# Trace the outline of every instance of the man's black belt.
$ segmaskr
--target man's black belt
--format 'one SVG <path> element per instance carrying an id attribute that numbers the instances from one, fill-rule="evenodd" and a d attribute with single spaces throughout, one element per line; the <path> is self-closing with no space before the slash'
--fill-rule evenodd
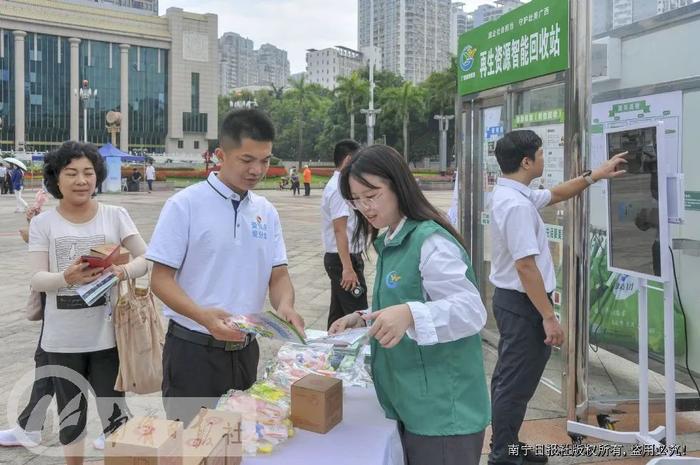
<path id="1" fill-rule="evenodd" d="M 194 343 L 201 346 L 217 348 L 227 351 L 234 351 L 241 350 L 247 347 L 255 338 L 253 334 L 246 334 L 246 339 L 242 342 L 233 342 L 219 341 L 210 335 L 187 329 L 170 319 L 168 332 L 179 339 Z"/>

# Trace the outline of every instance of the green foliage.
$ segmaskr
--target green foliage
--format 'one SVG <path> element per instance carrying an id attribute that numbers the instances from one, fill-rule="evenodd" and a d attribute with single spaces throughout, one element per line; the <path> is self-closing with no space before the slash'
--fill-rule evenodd
<path id="1" fill-rule="evenodd" d="M 451 68 L 445 71 L 432 73 L 420 86 L 424 91 L 428 97 L 428 107 L 431 114 L 453 114 L 454 110 L 455 100 L 457 93 L 457 77 L 456 62 L 453 56 Z"/>
<path id="2" fill-rule="evenodd" d="M 336 89 L 331 91 L 303 80 L 291 82 L 284 87 L 219 97 L 219 120 L 230 110 L 230 101 L 245 100 L 256 100 L 259 109 L 269 114 L 276 128 L 276 138 L 273 151 L 276 157 L 285 160 L 308 161 L 312 160 L 331 161 L 333 146 L 337 141 L 351 136 L 352 119 L 354 119 L 354 140 L 366 142 L 366 120 L 360 110 L 368 106 L 369 83 L 367 69 L 362 69 L 347 77 L 339 78 Z M 418 86 L 403 80 L 400 76 L 384 71 L 375 72 L 375 107 L 382 109 L 375 127 L 375 140 L 381 142 L 384 135 L 387 143 L 406 155 L 409 161 L 420 161 L 425 157 L 438 158 L 438 125 L 432 116 L 436 114 L 453 114 L 457 83 L 453 62 L 452 69 L 434 73 Z M 453 153 L 454 120 L 450 128 L 448 154 Z"/>
<path id="3" fill-rule="evenodd" d="M 425 119 L 426 101 L 426 96 L 422 88 L 417 87 L 410 82 L 405 82 L 399 87 L 387 89 L 382 93 L 381 99 L 383 107 L 382 111 L 385 119 L 389 119 L 393 118 L 394 123 L 400 124 L 402 132 L 402 150 L 404 157 L 408 162 L 411 159 L 409 149 L 409 126 L 411 119 L 420 121 Z"/>
<path id="4" fill-rule="evenodd" d="M 335 90 L 335 95 L 342 103 L 349 117 L 350 127 L 349 137 L 355 139 L 355 117 L 359 112 L 360 108 L 368 98 L 369 92 L 369 83 L 361 77 L 358 72 L 353 72 L 349 77 L 339 77 L 337 81 L 337 86 Z"/>
<path id="5" fill-rule="evenodd" d="M 376 89 L 386 89 L 394 87 L 399 87 L 403 84 L 404 80 L 401 76 L 388 71 L 374 71 L 374 80 Z M 363 80 L 368 81 L 369 79 L 369 75 L 368 68 L 366 69 L 363 68 L 359 73 Z"/>

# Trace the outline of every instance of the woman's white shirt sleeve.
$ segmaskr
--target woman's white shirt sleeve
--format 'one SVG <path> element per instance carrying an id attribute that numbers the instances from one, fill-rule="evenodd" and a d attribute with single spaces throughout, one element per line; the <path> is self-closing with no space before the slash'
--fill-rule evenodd
<path id="1" fill-rule="evenodd" d="M 124 239 L 123 242 L 124 247 L 128 249 L 132 257 L 132 260 L 124 266 L 128 276 L 131 279 L 135 279 L 143 276 L 148 273 L 149 265 L 145 257 L 147 246 L 140 234 L 136 233 L 129 236 Z"/>
<path id="2" fill-rule="evenodd" d="M 54 292 L 60 289 L 68 286 L 64 276 L 63 272 L 49 272 L 49 252 L 34 251 L 28 253 L 29 259 L 30 269 L 32 273 L 32 277 L 30 281 L 30 285 L 31 289 L 37 292 Z"/>
<path id="3" fill-rule="evenodd" d="M 422 244 L 419 269 L 422 277 L 422 290 L 426 302 L 408 302 L 414 321 L 414 327 L 408 329 L 407 335 L 421 345 L 429 345 L 454 341 L 479 333 L 486 323 L 486 311 L 477 287 L 466 278 L 467 265 L 462 259 L 462 250 L 442 234 L 434 233 Z"/>

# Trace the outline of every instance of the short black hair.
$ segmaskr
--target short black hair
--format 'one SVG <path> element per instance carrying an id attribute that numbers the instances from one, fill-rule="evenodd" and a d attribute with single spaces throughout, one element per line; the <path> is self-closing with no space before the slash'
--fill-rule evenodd
<path id="1" fill-rule="evenodd" d="M 49 153 L 45 156 L 43 169 L 44 183 L 46 189 L 51 195 L 57 199 L 63 198 L 58 185 L 58 181 L 60 173 L 73 159 L 86 158 L 92 163 L 96 177 L 96 186 L 101 185 L 107 176 L 107 169 L 103 159 L 96 146 L 92 144 L 74 141 L 66 141 L 57 149 Z"/>
<path id="2" fill-rule="evenodd" d="M 495 149 L 496 158 L 501 170 L 503 174 L 510 174 L 518 171 L 523 158 L 527 157 L 534 161 L 536 153 L 542 145 L 542 140 L 533 130 L 516 130 L 506 133 L 497 143 Z"/>
<path id="3" fill-rule="evenodd" d="M 359 150 L 360 144 L 356 141 L 352 139 L 345 139 L 336 143 L 334 150 L 334 159 L 335 167 L 340 167 L 342 163 L 348 155 L 352 155 Z"/>
<path id="4" fill-rule="evenodd" d="M 222 149 L 227 148 L 235 148 L 240 147 L 243 138 L 248 138 L 256 141 L 265 142 L 273 142 L 275 137 L 275 129 L 271 120 L 267 114 L 257 109 L 238 109 L 229 112 L 224 117 L 220 127 L 219 136 L 219 145 Z"/>

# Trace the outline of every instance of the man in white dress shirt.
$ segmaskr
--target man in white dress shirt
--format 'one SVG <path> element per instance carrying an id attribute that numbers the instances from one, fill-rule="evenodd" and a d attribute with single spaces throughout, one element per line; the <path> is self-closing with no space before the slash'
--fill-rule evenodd
<path id="1" fill-rule="evenodd" d="M 324 267 L 331 281 L 331 299 L 327 327 L 329 328 L 338 319 L 352 312 L 368 308 L 362 245 L 353 241 L 353 235 L 356 229 L 356 216 L 340 193 L 338 183 L 341 171 L 351 157 L 360 147 L 359 143 L 350 139 L 338 141 L 334 149 L 335 172 L 324 188 L 321 206 L 322 236 L 325 251 L 324 260 Z"/>
<path id="2" fill-rule="evenodd" d="M 498 358 L 491 384 L 492 422 L 493 435 L 488 465 L 521 465 L 523 461 L 544 463 L 548 460 L 546 456 L 529 453 L 509 454 L 519 444 L 518 435 L 529 401 L 533 396 L 550 355 L 552 346 L 560 346 L 564 341 L 564 333 L 554 312 L 551 296 L 556 287 L 556 277 L 544 223 L 537 210 L 576 196 L 596 181 L 624 175 L 625 153 L 616 155 L 596 169 L 586 171 L 576 178 L 560 184 L 549 190 L 541 189 L 533 190 L 528 187 L 533 180 L 543 175 L 544 158 L 541 138 L 531 130 L 511 131 L 498 141 L 495 151 L 502 174 L 493 193 L 490 215 L 492 242 L 492 259 L 490 281 L 494 285 L 493 310 L 500 335 Z"/>

